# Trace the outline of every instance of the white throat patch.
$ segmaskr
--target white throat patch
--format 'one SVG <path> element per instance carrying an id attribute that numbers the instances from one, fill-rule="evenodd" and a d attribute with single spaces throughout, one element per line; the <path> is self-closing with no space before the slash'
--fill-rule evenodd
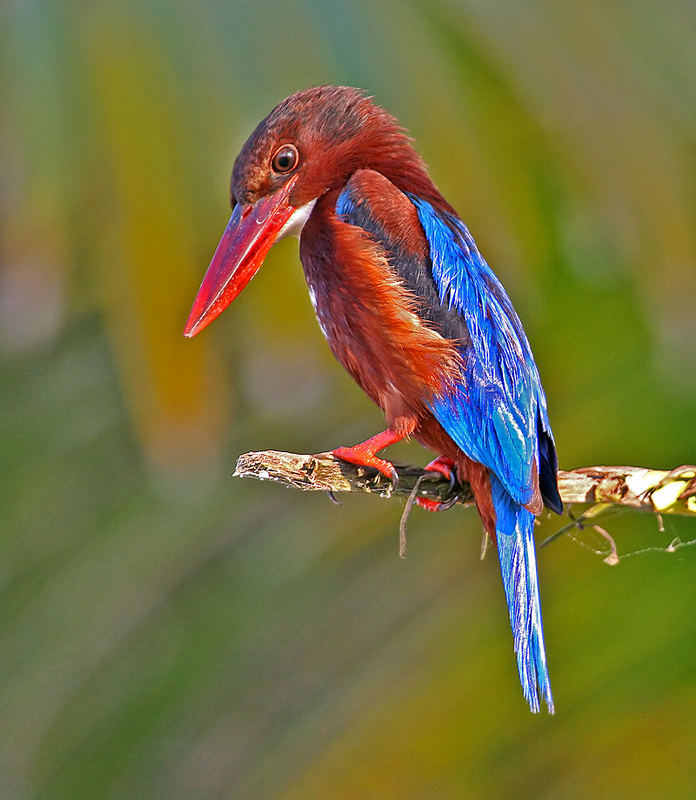
<path id="1" fill-rule="evenodd" d="M 307 203 L 295 209 L 295 210 L 276 236 L 276 242 L 290 235 L 295 236 L 299 239 L 303 228 L 313 209 L 316 202 L 316 198 Z"/>

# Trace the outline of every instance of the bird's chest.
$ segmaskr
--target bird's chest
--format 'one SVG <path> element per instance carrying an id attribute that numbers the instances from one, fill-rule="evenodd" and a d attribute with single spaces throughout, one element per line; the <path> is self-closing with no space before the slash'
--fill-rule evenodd
<path id="1" fill-rule="evenodd" d="M 452 355 L 451 344 L 426 324 L 417 312 L 417 301 L 405 288 L 390 266 L 384 253 L 358 228 L 334 219 L 303 236 L 301 244 L 301 257 L 311 299 L 319 325 L 334 355 L 367 393 L 391 416 L 421 413 L 427 401 L 443 384 Z"/>

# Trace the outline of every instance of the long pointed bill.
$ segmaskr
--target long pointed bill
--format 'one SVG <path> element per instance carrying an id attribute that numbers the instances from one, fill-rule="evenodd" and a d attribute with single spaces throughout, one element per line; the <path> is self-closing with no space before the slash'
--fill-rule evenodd
<path id="1" fill-rule="evenodd" d="M 219 315 L 240 293 L 259 269 L 282 228 L 296 210 L 288 201 L 288 196 L 295 182 L 294 178 L 277 191 L 260 199 L 252 205 L 238 203 L 235 207 L 197 294 L 184 331 L 184 337 L 193 337 Z"/>

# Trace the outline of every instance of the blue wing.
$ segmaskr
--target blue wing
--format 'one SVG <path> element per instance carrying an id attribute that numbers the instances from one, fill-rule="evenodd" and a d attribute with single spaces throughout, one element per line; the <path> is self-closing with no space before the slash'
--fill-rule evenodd
<path id="1" fill-rule="evenodd" d="M 556 457 L 544 393 L 528 341 L 520 321 L 502 285 L 480 254 L 468 229 L 455 215 L 435 209 L 428 202 L 411 195 L 430 246 L 432 273 L 441 303 L 461 314 L 466 324 L 470 340 L 462 351 L 464 366 L 463 380 L 448 393 L 433 400 L 430 407 L 439 422 L 464 452 L 493 471 L 514 500 L 525 506 L 534 500 L 538 473 L 542 495 L 551 508 L 560 512 L 561 505 L 556 486 Z"/>
<path id="2" fill-rule="evenodd" d="M 509 612 L 520 678 L 524 693 L 533 711 L 539 711 L 539 690 L 553 713 L 553 702 L 545 654 L 533 536 L 535 516 L 525 505 L 540 511 L 538 489 L 548 506 L 560 511 L 562 507 L 556 484 L 557 463 L 544 394 L 537 369 L 522 325 L 503 288 L 480 254 L 466 226 L 455 215 L 437 210 L 418 197 L 411 196 L 429 244 L 433 278 L 442 304 L 463 316 L 469 337 L 461 350 L 464 366 L 461 382 L 430 402 L 431 411 L 463 452 L 490 469 L 491 497 L 496 514 L 496 537 L 504 589 Z"/>

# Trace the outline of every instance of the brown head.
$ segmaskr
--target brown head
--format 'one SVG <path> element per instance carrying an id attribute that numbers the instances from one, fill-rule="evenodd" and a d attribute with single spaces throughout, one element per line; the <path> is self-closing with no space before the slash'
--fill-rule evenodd
<path id="1" fill-rule="evenodd" d="M 317 198 L 329 190 L 342 188 L 357 170 L 367 168 L 381 173 L 403 191 L 411 191 L 436 204 L 444 204 L 443 199 L 427 174 L 426 167 L 397 121 L 361 91 L 350 87 L 322 86 L 298 92 L 284 100 L 259 123 L 242 148 L 233 167 L 230 190 L 233 213 L 200 288 L 184 332 L 186 336 L 194 336 L 218 315 L 241 291 L 257 271 L 274 242 L 290 233 L 299 234 Z"/>

